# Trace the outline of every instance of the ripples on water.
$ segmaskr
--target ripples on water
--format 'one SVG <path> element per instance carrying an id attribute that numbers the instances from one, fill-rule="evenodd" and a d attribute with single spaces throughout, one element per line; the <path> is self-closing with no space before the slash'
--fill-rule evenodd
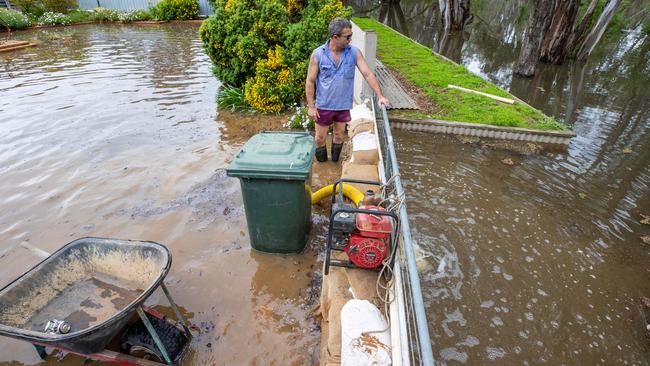
<path id="1" fill-rule="evenodd" d="M 647 250 L 640 243 L 638 237 L 643 230 L 632 207 L 648 207 L 648 185 L 619 186 L 618 178 L 603 185 L 601 173 L 586 174 L 570 155 L 526 156 L 436 138 L 434 144 L 421 144 L 422 138 L 418 133 L 400 131 L 396 135 L 399 156 L 409 197 L 408 204 L 415 239 L 420 249 L 423 285 L 435 350 L 438 358 L 451 364 L 456 362 L 472 364 L 494 360 L 503 364 L 562 364 L 630 364 L 646 362 L 648 353 L 638 306 L 638 296 L 650 293 Z M 500 161 L 509 157 L 517 163 L 510 167 Z M 648 172 L 636 171 L 639 180 Z"/>
<path id="2" fill-rule="evenodd" d="M 545 112 L 569 124 L 576 134 L 566 154 L 535 156 L 519 155 L 437 138 L 432 144 L 429 137 L 410 132 L 396 131 L 399 158 L 408 196 L 408 209 L 421 257 L 420 264 L 435 358 L 443 364 L 549 364 L 604 365 L 647 364 L 650 359 L 650 345 L 644 335 L 638 297 L 650 295 L 650 255 L 638 237 L 650 234 L 650 228 L 639 223 L 640 214 L 650 212 L 650 40 L 639 28 L 604 37 L 586 64 L 568 62 L 562 66 L 540 64 L 537 75 L 531 79 L 512 78 L 512 68 L 517 59 L 526 23 L 519 18 L 525 1 L 498 1 L 471 3 L 475 20 L 464 32 L 443 33 L 436 4 L 425 1 L 385 1 L 357 0 L 350 2 L 358 15 L 370 16 L 459 63 Z M 505 157 L 517 162 L 513 167 L 500 163 Z"/>

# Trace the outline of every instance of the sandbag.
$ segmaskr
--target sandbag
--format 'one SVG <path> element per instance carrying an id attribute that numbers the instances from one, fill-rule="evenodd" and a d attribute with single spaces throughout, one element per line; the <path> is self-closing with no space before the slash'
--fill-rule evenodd
<path id="1" fill-rule="evenodd" d="M 357 106 L 350 110 L 351 120 L 348 124 L 348 136 L 351 138 L 362 132 L 374 132 L 374 117 L 371 110 L 363 104 Z"/>
<path id="2" fill-rule="evenodd" d="M 378 366 L 391 364 L 390 333 L 388 323 L 379 310 L 370 301 L 353 299 L 347 302 L 343 307 L 341 311 L 341 366 Z"/>
<path id="3" fill-rule="evenodd" d="M 356 106 L 350 110 L 351 120 L 357 120 L 364 119 L 368 121 L 374 121 L 374 116 L 372 110 L 366 106 L 367 105 L 363 103 Z"/>
<path id="4" fill-rule="evenodd" d="M 352 156 L 350 162 L 354 164 L 375 165 L 379 162 L 379 153 L 377 145 L 376 135 L 369 132 L 365 132 L 355 135 L 352 139 Z"/>
<path id="5" fill-rule="evenodd" d="M 337 267 L 330 267 L 330 271 L 328 275 L 323 277 L 323 289 L 321 292 L 321 308 L 322 314 L 321 327 L 322 331 L 321 338 L 321 365 L 340 364 L 341 348 L 341 343 L 340 312 L 345 303 L 352 298 L 352 294 L 349 290 L 350 286 L 347 276 L 343 268 Z M 340 252 L 332 252 L 332 259 L 347 260 L 347 254 Z"/>
<path id="6" fill-rule="evenodd" d="M 373 133 L 374 131 L 374 123 L 370 121 L 367 121 L 363 120 L 357 123 L 349 123 L 348 134 L 349 137 L 352 138 L 358 134 L 360 133 L 367 132 Z"/>
<path id="7" fill-rule="evenodd" d="M 349 162 L 343 162 L 341 178 L 348 179 L 365 180 L 370 181 L 379 182 L 379 177 L 377 165 L 365 164 L 356 164 Z M 381 187 L 377 185 L 372 185 L 355 183 L 349 183 L 362 192 L 366 192 L 367 190 L 371 190 L 377 194 Z"/>

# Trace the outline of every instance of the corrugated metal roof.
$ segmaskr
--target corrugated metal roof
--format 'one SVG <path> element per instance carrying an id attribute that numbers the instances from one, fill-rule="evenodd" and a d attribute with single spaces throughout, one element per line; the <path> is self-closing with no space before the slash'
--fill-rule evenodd
<path id="1" fill-rule="evenodd" d="M 396 79 L 392 75 L 386 66 L 377 60 L 376 63 L 375 74 L 377 78 L 383 94 L 391 103 L 391 109 L 419 109 L 416 103 L 406 92 Z"/>

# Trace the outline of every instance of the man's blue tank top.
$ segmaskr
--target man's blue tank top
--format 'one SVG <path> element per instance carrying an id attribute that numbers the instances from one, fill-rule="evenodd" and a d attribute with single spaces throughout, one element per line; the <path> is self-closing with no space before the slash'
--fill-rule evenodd
<path id="1" fill-rule="evenodd" d="M 341 53 L 338 67 L 335 63 L 329 49 L 329 41 L 316 49 L 314 53 L 318 61 L 319 71 L 316 83 L 316 108 L 326 110 L 350 110 L 352 107 L 357 48 L 349 44 Z"/>

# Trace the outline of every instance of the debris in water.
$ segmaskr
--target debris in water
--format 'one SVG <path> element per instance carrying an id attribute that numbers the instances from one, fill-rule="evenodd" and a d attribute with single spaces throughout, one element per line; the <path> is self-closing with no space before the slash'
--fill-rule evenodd
<path id="1" fill-rule="evenodd" d="M 581 199 L 585 199 L 587 196 L 586 194 L 581 192 L 582 193 L 578 193 L 578 195 Z"/>
<path id="2" fill-rule="evenodd" d="M 650 216 L 644 214 L 640 214 L 640 216 L 643 218 L 640 221 L 640 223 L 646 225 L 650 225 Z"/>
<path id="3" fill-rule="evenodd" d="M 650 245 L 650 235 L 644 235 L 640 237 L 641 241 L 646 245 Z"/>
<path id="4" fill-rule="evenodd" d="M 506 159 L 502 159 L 501 162 L 506 165 L 511 166 L 515 165 L 515 162 L 510 158 L 504 158 Z"/>
<path id="5" fill-rule="evenodd" d="M 641 296 L 640 299 L 641 304 L 646 308 L 650 308 L 650 298 L 643 296 Z"/>
<path id="6" fill-rule="evenodd" d="M 641 310 L 641 314 L 643 317 L 644 326 L 645 330 L 645 334 L 646 338 L 650 339 L 650 322 L 648 322 L 648 320 L 650 313 L 650 298 L 641 295 L 640 300 L 641 304 L 643 308 Z"/>
<path id="7" fill-rule="evenodd" d="M 632 149 L 628 148 L 625 148 L 621 151 L 625 154 L 631 154 L 633 152 Z"/>
<path id="8" fill-rule="evenodd" d="M 444 271 L 446 264 L 446 262 L 444 258 L 442 258 L 439 264 L 437 269 L 437 273 L 440 273 Z"/>

